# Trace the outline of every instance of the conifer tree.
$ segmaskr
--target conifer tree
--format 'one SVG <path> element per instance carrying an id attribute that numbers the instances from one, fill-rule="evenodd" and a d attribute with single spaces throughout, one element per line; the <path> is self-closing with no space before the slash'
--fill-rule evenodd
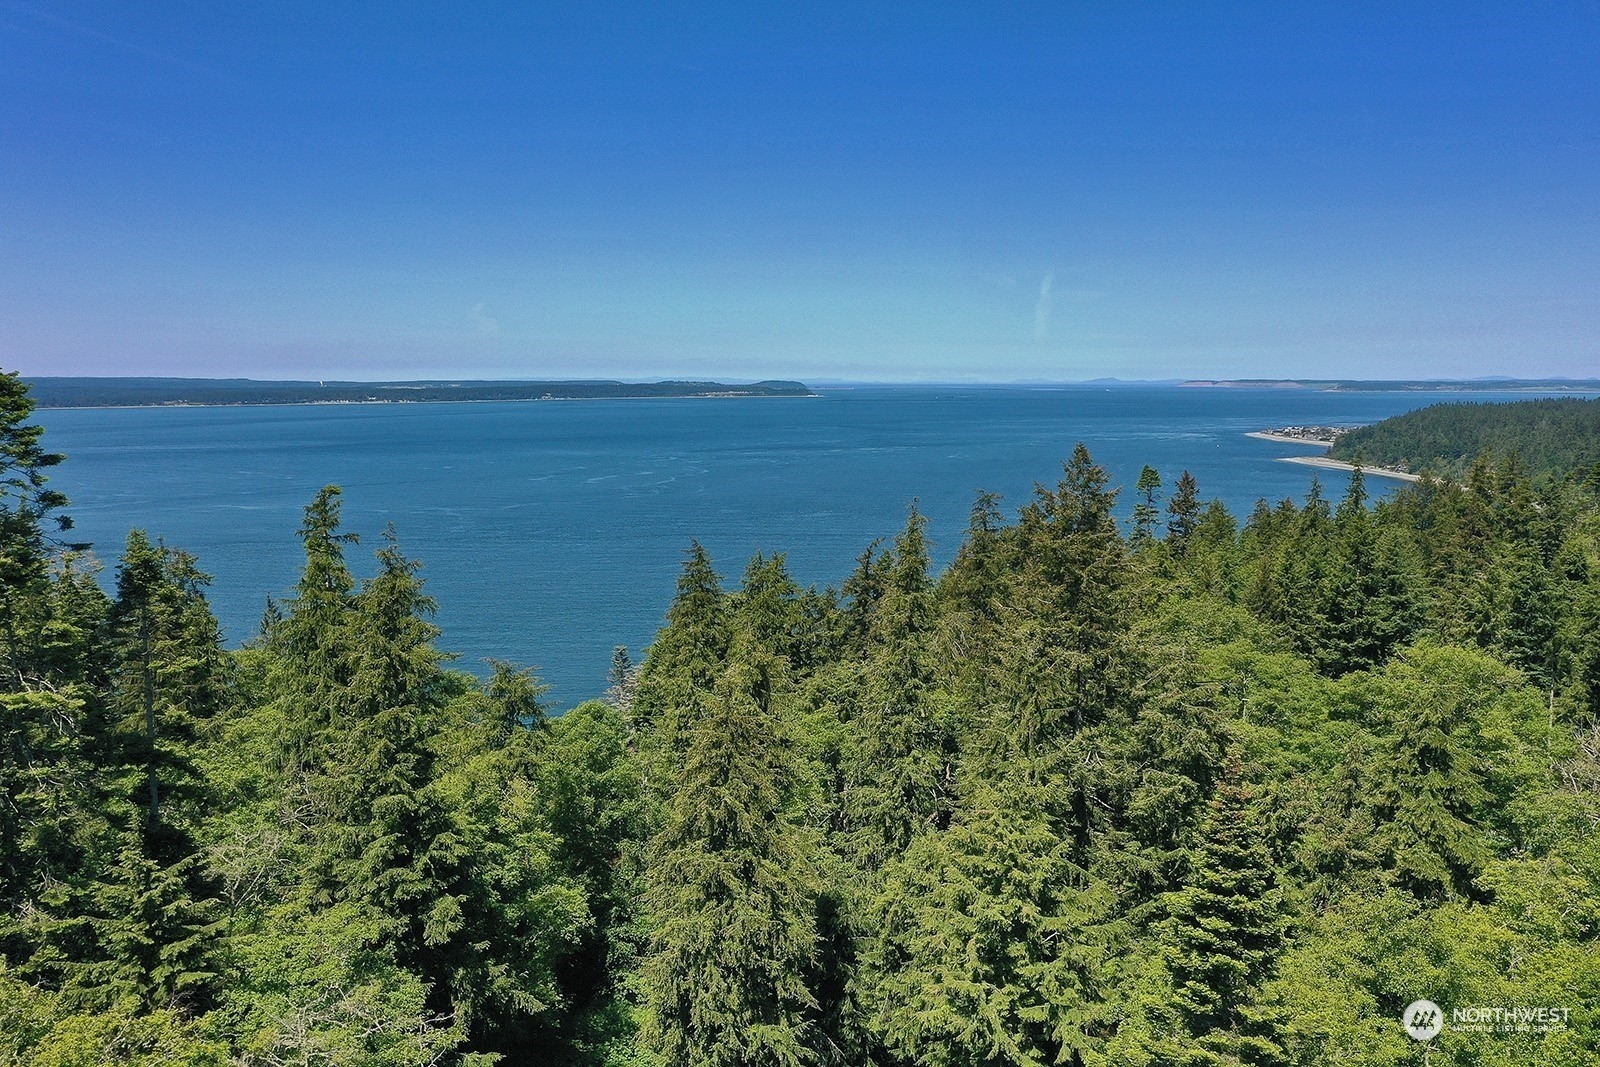
<path id="1" fill-rule="evenodd" d="M 999 497 L 992 493 L 980 493 L 971 508 L 967 533 L 952 562 L 937 583 L 937 596 L 944 633 L 941 644 L 944 673 L 965 704 L 974 704 L 990 673 L 1007 574 L 1005 533 L 999 510 Z"/>
<path id="2" fill-rule="evenodd" d="M 1112 515 L 1115 491 L 1108 488 L 1108 477 L 1080 443 L 1066 465 L 1057 490 L 1037 489 L 1035 500 L 1023 509 L 1017 529 L 1018 572 L 1003 618 L 992 673 L 983 691 L 989 720 L 977 734 L 972 773 L 991 777 L 1015 759 L 1037 778 L 1049 778 L 1058 797 L 1058 831 L 1069 839 L 1073 861 L 1086 867 L 1094 825 L 1107 809 L 1103 797 L 1112 784 L 1104 771 L 1104 748 L 1093 734 L 1119 703 L 1126 645 L 1128 559 Z"/>
<path id="3" fill-rule="evenodd" d="M 64 458 L 41 447 L 43 427 L 27 422 L 35 407 L 27 387 L 15 372 L 0 374 L 0 957 L 15 963 L 26 963 L 47 939 L 58 943 L 42 953 L 37 965 L 48 969 L 90 950 L 81 944 L 84 887 L 90 882 L 112 836 L 96 772 L 95 737 L 104 655 L 94 639 L 103 625 L 107 602 L 89 567 L 78 562 L 75 552 L 88 546 L 63 543 L 61 536 L 72 527 L 63 494 L 47 487 L 47 473 Z"/>
<path id="4" fill-rule="evenodd" d="M 132 994 L 146 1010 L 165 1009 L 193 1015 L 208 1010 L 219 989 L 224 953 L 218 941 L 225 925 L 213 899 L 196 898 L 195 887 L 201 880 L 195 855 L 169 867 L 151 859 L 133 845 L 125 848 L 89 893 L 86 904 L 97 945 L 96 960 L 68 969 L 68 984 L 105 1006 L 122 994 Z"/>
<path id="5" fill-rule="evenodd" d="M 1093 741 L 1075 746 L 1072 752 L 1098 770 L 1101 780 L 1095 793 L 1096 806 L 1111 811 L 1096 835 L 1092 856 L 1095 870 L 1116 888 L 1119 911 L 1133 922 L 1148 922 L 1159 896 L 1179 885 L 1188 866 L 1189 848 L 1222 764 L 1226 741 L 1227 701 L 1221 687 L 1205 676 L 1199 642 L 1140 630 L 1123 668 L 1135 681 Z M 1193 601 L 1199 610 L 1218 611 L 1217 605 Z"/>
<path id="6" fill-rule="evenodd" d="M 851 829 L 851 850 L 865 870 L 878 870 L 884 862 L 904 849 L 915 834 L 947 823 L 950 808 L 957 734 L 944 696 L 936 690 L 932 647 L 935 607 L 924 535 L 926 520 L 914 506 L 882 569 L 884 589 L 871 622 L 869 657 L 860 674 L 857 711 L 845 757 L 845 817 Z"/>
<path id="7" fill-rule="evenodd" d="M 753 639 L 773 654 L 788 659 L 799 639 L 799 588 L 788 573 L 782 553 L 768 557 L 758 553 L 748 563 L 739 591 L 733 598 L 733 611 L 737 626 L 748 632 Z"/>
<path id="8" fill-rule="evenodd" d="M 645 656 L 633 705 L 633 720 L 638 730 L 652 729 L 665 744 L 676 749 L 680 744 L 682 732 L 698 713 L 704 693 L 710 690 L 722 671 L 729 650 L 728 610 L 718 577 L 704 548 L 697 541 L 692 542 L 679 578 L 675 598 L 667 613 L 666 625 Z"/>
<path id="9" fill-rule="evenodd" d="M 1284 1062 L 1269 1014 L 1254 1006 L 1255 995 L 1270 974 L 1285 936 L 1286 909 L 1280 893 L 1270 855 L 1260 834 L 1261 821 L 1252 788 L 1244 781 L 1240 759 L 1230 755 L 1208 807 L 1185 887 L 1167 895 L 1165 905 L 1168 915 L 1161 932 L 1161 957 L 1174 989 L 1170 1005 L 1182 1037 L 1158 1042 L 1158 1058 L 1175 1063 L 1268 1065 Z"/>
<path id="10" fill-rule="evenodd" d="M 28 422 L 35 404 L 17 372 L 0 373 L 0 640 L 3 644 L 7 689 L 22 689 L 38 682 L 57 660 L 50 656 L 49 612 L 46 603 L 51 553 L 61 545 L 53 535 L 70 530 L 73 522 L 61 509 L 68 503 L 65 495 L 47 487 L 49 470 L 64 461 L 62 454 L 46 452 L 41 444 L 44 427 Z"/>
<path id="11" fill-rule="evenodd" d="M 970 511 L 966 534 L 951 565 L 938 582 L 940 594 L 958 610 L 970 616 L 993 621 L 994 599 L 999 593 L 1005 564 L 1001 557 L 1003 526 L 997 493 L 979 492 Z"/>
<path id="12" fill-rule="evenodd" d="M 1055 491 L 1039 487 L 1034 501 L 1024 508 L 1018 528 L 1020 570 L 1008 625 L 1009 639 L 1000 654 L 1000 694 L 1012 707 L 1033 709 L 1014 724 L 1026 731 L 1030 745 L 1062 731 L 1075 732 L 1103 715 L 1111 703 L 1112 663 L 1118 638 L 1126 623 L 1122 609 L 1127 570 L 1126 554 L 1112 515 L 1116 491 L 1107 487 L 1109 478 L 1080 442 L 1064 467 L 1063 478 Z"/>
<path id="13" fill-rule="evenodd" d="M 357 534 L 340 531 L 340 487 L 330 485 L 320 490 L 306 509 L 300 531 L 306 561 L 293 598 L 285 605 L 287 610 L 263 635 L 271 669 L 268 685 L 277 709 L 276 749 L 279 763 L 291 786 L 318 772 L 326 758 L 327 731 L 342 712 L 355 667 L 355 656 L 350 629 L 356 585 L 344 558 L 345 545 L 358 541 Z M 315 797 L 291 797 L 291 804 L 315 804 Z"/>
<path id="14" fill-rule="evenodd" d="M 1163 484 L 1158 471 L 1147 464 L 1141 470 L 1135 488 L 1139 496 L 1133 510 L 1131 544 L 1138 547 L 1153 539 L 1155 526 L 1160 516 L 1155 497 Z"/>
<path id="15" fill-rule="evenodd" d="M 417 577 L 418 564 L 403 555 L 391 535 L 377 554 L 379 573 L 356 588 L 343 561 L 342 546 L 354 538 L 338 531 L 337 489 L 328 489 L 307 509 L 307 569 L 287 614 L 267 634 L 268 684 L 278 693 L 278 715 L 301 713 L 315 723 L 279 726 L 287 816 L 297 828 L 299 891 L 282 920 L 291 928 L 319 922 L 321 916 L 343 910 L 372 933 L 382 956 L 422 983 L 429 1016 L 452 1020 L 464 1035 L 494 1050 L 524 1039 L 554 997 L 552 966 L 560 944 L 581 921 L 582 903 L 557 884 L 528 806 L 513 794 L 487 806 L 454 801 L 444 789 L 439 732 L 447 727 L 446 705 L 456 685 L 444 671 L 429 616 L 435 608 Z M 522 741 L 542 718 L 537 685 L 527 674 L 501 666 L 487 688 L 494 721 L 473 728 L 468 744 L 493 755 L 479 765 L 496 786 L 528 773 Z"/>
<path id="16" fill-rule="evenodd" d="M 1476 895 L 1475 879 L 1486 857 L 1485 831 L 1476 818 L 1478 809 L 1487 798 L 1482 769 L 1469 743 L 1477 727 L 1476 699 L 1485 688 L 1484 662 L 1470 653 L 1423 644 L 1411 649 L 1404 658 L 1395 661 L 1377 678 L 1374 693 L 1386 742 L 1379 752 L 1373 808 L 1379 824 L 1375 842 L 1398 885 L 1422 899 L 1432 901 Z"/>
<path id="17" fill-rule="evenodd" d="M 1049 785 L 1016 769 L 978 784 L 947 832 L 920 836 L 889 871 L 886 886 L 874 908 L 860 982 L 870 1027 L 898 1062 L 939 1067 L 982 1064 L 992 1067 L 1041 1067 L 1089 1062 L 1107 1028 L 1103 969 L 1112 942 L 1107 925 L 1110 898 L 1071 857 L 1072 845 L 1055 831 Z"/>
<path id="18" fill-rule="evenodd" d="M 1525 671 L 1535 681 L 1547 686 L 1554 677 L 1558 652 L 1559 610 L 1556 603 L 1554 581 L 1546 564 L 1532 545 L 1514 545 L 1504 549 L 1494 563 L 1499 590 L 1490 646 L 1500 651 L 1509 662 Z"/>
<path id="19" fill-rule="evenodd" d="M 535 766 L 529 797 L 538 814 L 538 825 L 549 834 L 553 864 L 583 892 L 587 922 L 563 943 L 557 969 L 561 998 L 556 1006 L 562 1017 L 561 1046 L 549 1058 L 556 1062 L 589 1063 L 578 1047 L 601 1045 L 611 1038 L 633 1038 L 627 983 L 636 973 L 643 940 L 643 851 L 651 836 L 653 817 L 623 710 L 606 703 L 588 700 L 553 720 Z M 551 941 L 556 933 L 548 924 L 534 934 Z"/>
<path id="20" fill-rule="evenodd" d="M 625 714 L 629 713 L 636 693 L 638 681 L 638 669 L 632 661 L 627 646 L 618 644 L 613 650 L 612 661 L 608 671 L 606 699 Z"/>
<path id="21" fill-rule="evenodd" d="M 165 864 L 175 863 L 193 851 L 192 837 L 205 800 L 204 788 L 194 764 L 194 751 L 208 725 L 222 711 L 226 698 L 226 667 L 219 628 L 202 592 L 209 580 L 189 554 L 152 544 L 144 533 L 131 532 L 117 574 L 117 595 L 107 616 L 105 642 L 109 648 L 112 669 L 107 703 L 114 720 L 111 758 L 134 773 L 127 798 L 141 807 L 147 855 Z"/>
<path id="22" fill-rule="evenodd" d="M 681 773 L 648 869 L 648 903 L 656 924 L 640 979 L 646 1015 L 642 1038 L 666 1067 L 798 1067 L 816 1062 L 813 996 L 803 980 L 815 951 L 816 886 L 811 843 L 790 811 L 797 770 L 780 734 L 775 702 L 784 686 L 781 663 L 743 634 L 701 717 L 691 725 Z"/>
<path id="23" fill-rule="evenodd" d="M 1302 623 L 1296 629 L 1303 647 L 1324 673 L 1335 676 L 1380 665 L 1413 632 L 1415 621 L 1398 546 L 1377 529 L 1365 506 L 1365 488 L 1359 467 L 1352 474 L 1349 491 L 1341 503 L 1334 519 L 1333 542 Z"/>
<path id="24" fill-rule="evenodd" d="M 1200 510 L 1197 482 L 1189 471 L 1185 470 L 1179 476 L 1168 504 L 1167 510 L 1170 517 L 1167 526 L 1166 539 L 1174 554 L 1180 556 L 1187 550 L 1187 542 L 1199 520 Z"/>
<path id="25" fill-rule="evenodd" d="M 855 569 L 842 584 L 841 591 L 844 601 L 841 617 L 841 633 L 838 640 L 842 656 L 859 658 L 865 655 L 869 645 L 872 620 L 885 590 L 884 579 L 885 554 L 880 553 L 881 541 L 875 540 L 858 556 Z"/>
<path id="26" fill-rule="evenodd" d="M 466 964 L 460 956 L 468 849 L 432 786 L 437 770 L 429 733 L 438 720 L 443 695 L 440 653 L 432 645 L 438 630 L 425 618 L 434 609 L 416 577 L 417 564 L 402 555 L 391 534 L 378 555 L 380 570 L 353 599 L 347 624 L 352 656 L 351 673 L 329 736 L 327 765 L 315 783 L 326 804 L 314 835 L 311 862 L 313 901 L 361 903 L 385 919 L 399 962 L 438 984 L 437 993 L 447 993 L 453 969 Z"/>
<path id="27" fill-rule="evenodd" d="M 1188 540 L 1181 571 L 1185 583 L 1193 592 L 1226 601 L 1235 598 L 1234 573 L 1237 562 L 1237 526 L 1232 515 L 1221 501 L 1212 500 L 1203 509 Z"/>

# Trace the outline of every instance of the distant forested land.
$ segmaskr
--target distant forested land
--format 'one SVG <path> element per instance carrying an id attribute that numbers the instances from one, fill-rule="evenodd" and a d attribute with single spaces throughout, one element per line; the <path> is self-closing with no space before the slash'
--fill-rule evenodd
<path id="1" fill-rule="evenodd" d="M 1594 471 L 1600 464 L 1600 399 L 1557 398 L 1500 403 L 1448 403 L 1418 409 L 1342 435 L 1327 454 L 1334 459 L 1461 480 L 1479 456 L 1515 457 L 1534 477 L 1562 477 L 1577 471 Z"/>
<path id="2" fill-rule="evenodd" d="M 1535 391 L 1544 393 L 1566 391 L 1588 393 L 1600 392 L 1600 379 L 1526 379 L 1492 378 L 1463 380 L 1421 379 L 1417 380 L 1324 380 L 1244 379 L 1209 381 L 1194 380 L 1185 384 L 1196 386 L 1232 387 L 1275 387 L 1296 386 L 1327 391 L 1380 392 L 1407 391 L 1432 392 L 1500 392 Z"/>
<path id="3" fill-rule="evenodd" d="M 223 649 L 201 560 L 138 530 L 104 573 L 75 546 L 27 389 L 10 374 L 0 387 L 0 1064 L 38 1067 L 954 1067 L 1561 1067 L 1600 1063 L 1600 502 L 1594 482 L 1532 479 L 1509 460 L 1472 465 L 1462 482 L 1422 481 L 1373 504 L 1358 473 L 1342 500 L 1262 501 L 1245 517 L 1205 500 L 1191 475 L 1141 471 L 1128 524 L 1115 520 L 1116 490 L 1082 444 L 1020 508 L 981 493 L 952 564 L 934 571 L 917 510 L 833 588 L 799 587 L 778 555 L 755 555 L 731 582 L 691 543 L 673 602 L 641 665 L 617 649 L 608 697 L 553 715 L 530 668 L 498 663 L 486 682 L 448 667 L 419 568 L 390 533 L 368 546 L 342 525 L 339 488 L 321 489 L 303 513 L 303 577 L 245 649 Z M 1441 1006 L 1447 1027 L 1425 1051 L 1401 1029 L 1402 1009 L 1423 998 Z M 1455 1010 L 1509 1013 L 1507 1028 L 1454 1029 Z"/>
<path id="4" fill-rule="evenodd" d="M 608 380 L 347 382 L 341 381 L 258 381 L 247 379 L 39 377 L 27 380 L 39 407 L 83 407 L 188 405 L 246 405 L 331 403 L 502 401 L 553 399 L 811 396 L 811 390 L 801 382 L 765 381 L 749 384 L 728 384 L 705 381 L 666 381 L 651 383 L 629 383 Z"/>

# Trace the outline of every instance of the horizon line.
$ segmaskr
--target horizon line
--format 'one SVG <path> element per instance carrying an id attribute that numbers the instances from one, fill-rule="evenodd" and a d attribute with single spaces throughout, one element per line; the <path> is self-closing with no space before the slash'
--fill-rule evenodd
<path id="1" fill-rule="evenodd" d="M 544 383 L 582 383 L 661 384 L 670 383 L 753 384 L 784 382 L 804 385 L 849 386 L 894 386 L 1043 387 L 1085 385 L 1204 385 L 1443 384 L 1508 385 L 1531 384 L 1557 384 L 1600 387 L 1600 377 L 1551 376 L 1531 377 L 1506 376 L 1370 378 L 1301 377 L 1199 377 L 1123 378 L 1105 375 L 1091 378 L 1014 378 L 1010 379 L 922 378 L 906 379 L 814 377 L 807 379 L 737 375 L 730 379 L 689 376 L 611 377 L 531 376 L 498 377 L 442 376 L 407 378 L 261 378 L 245 376 L 143 375 L 55 375 L 14 372 L 25 381 L 127 381 L 280 384 L 349 384 L 368 385 Z"/>

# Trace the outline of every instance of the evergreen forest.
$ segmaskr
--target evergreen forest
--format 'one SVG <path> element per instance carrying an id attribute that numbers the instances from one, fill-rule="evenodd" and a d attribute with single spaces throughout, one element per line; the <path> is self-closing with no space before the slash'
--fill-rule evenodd
<path id="1" fill-rule="evenodd" d="M 243 649 L 223 648 L 201 560 L 136 529 L 103 571 L 75 537 L 26 385 L 0 375 L 0 1063 L 45 1067 L 518 1067 L 1076 1067 L 1573 1065 L 1600 1063 L 1600 481 L 1593 469 L 1536 478 L 1513 457 L 1479 459 L 1450 482 L 1429 478 L 1373 501 L 1357 472 L 1343 498 L 1266 501 L 1234 516 L 1185 473 L 1151 470 L 1120 491 L 1081 444 L 1027 501 L 979 495 L 953 562 L 936 573 L 917 509 L 831 589 L 799 587 L 780 554 L 720 562 L 690 544 L 664 628 L 638 663 L 617 650 L 608 696 L 553 715 L 532 670 L 498 662 L 480 679 L 442 653 L 420 567 L 391 531 L 347 531 L 332 485 L 304 508 L 304 573 Z M 1402 1009 L 1421 998 L 1442 1005 L 1565 1009 L 1566 1025 L 1481 1032 L 1450 1028 L 1424 1046 L 1401 1029 Z"/>
<path id="2" fill-rule="evenodd" d="M 1591 470 L 1600 465 L 1600 400 L 1565 397 L 1494 403 L 1455 402 L 1429 406 L 1348 431 L 1335 442 L 1328 455 L 1339 460 L 1460 480 L 1467 477 L 1476 461 L 1484 457 L 1506 457 L 1525 467 L 1535 480 L 1562 478 L 1576 470 Z"/>

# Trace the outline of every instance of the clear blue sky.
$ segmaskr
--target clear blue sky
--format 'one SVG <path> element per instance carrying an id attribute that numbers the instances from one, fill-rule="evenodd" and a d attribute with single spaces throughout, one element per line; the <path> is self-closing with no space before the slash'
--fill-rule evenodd
<path id="1" fill-rule="evenodd" d="M 0 366 L 30 374 L 160 374 L 273 377 L 697 376 L 892 379 L 1600 374 L 1600 3 L 1071 3 L 1029 4 L 705 4 L 109 3 L 0 0 Z"/>

